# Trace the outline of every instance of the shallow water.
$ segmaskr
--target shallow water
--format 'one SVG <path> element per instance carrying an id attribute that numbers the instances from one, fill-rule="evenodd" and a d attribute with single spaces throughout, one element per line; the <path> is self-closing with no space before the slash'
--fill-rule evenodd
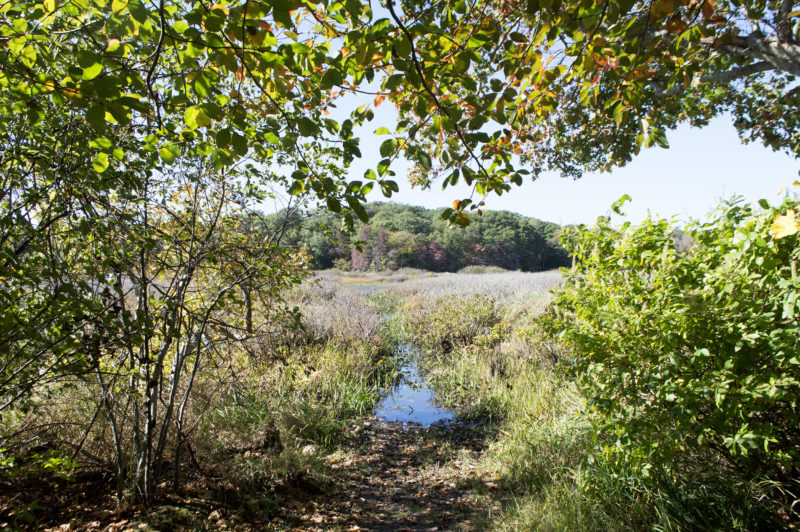
<path id="1" fill-rule="evenodd" d="M 401 376 L 398 383 L 390 390 L 376 408 L 375 415 L 377 419 L 390 422 L 417 423 L 423 426 L 429 426 L 435 423 L 454 419 L 455 413 L 435 405 L 433 392 L 424 378 L 420 376 L 415 359 L 417 354 L 413 346 L 406 344 L 400 347 L 403 364 L 401 368 Z"/>

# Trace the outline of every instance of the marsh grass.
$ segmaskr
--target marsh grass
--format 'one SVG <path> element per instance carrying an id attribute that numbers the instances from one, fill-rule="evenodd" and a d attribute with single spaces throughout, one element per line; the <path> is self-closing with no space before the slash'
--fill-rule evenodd
<path id="1" fill-rule="evenodd" d="M 502 304 L 515 299 L 533 297 L 540 298 L 547 295 L 549 291 L 557 287 L 561 279 L 561 273 L 555 270 L 530 273 L 524 272 L 485 273 L 477 274 L 444 273 L 410 278 L 389 288 L 390 293 L 407 297 L 424 294 L 433 298 L 478 295 L 490 297 L 496 302 Z"/>
<path id="2" fill-rule="evenodd" d="M 341 451 L 362 420 L 371 416 L 382 390 L 396 380 L 400 361 L 393 354 L 398 341 L 413 341 L 425 351 L 418 366 L 434 389 L 438 402 L 459 414 L 464 430 L 476 432 L 485 449 L 470 476 L 460 480 L 459 489 L 474 490 L 476 497 L 499 496 L 488 492 L 483 478 L 497 479 L 503 513 L 475 518 L 474 525 L 483 530 L 776 530 L 784 527 L 779 514 L 760 503 L 775 486 L 741 482 L 723 465 L 706 456 L 677 456 L 670 471 L 646 471 L 607 459 L 597 448 L 612 441 L 596 440 L 592 419 L 569 371 L 570 355 L 539 323 L 560 275 L 556 272 L 417 275 L 414 271 L 384 276 L 382 289 L 365 295 L 352 288 L 366 277 L 348 276 L 357 282 L 342 282 L 343 276 L 327 272 L 285 295 L 288 303 L 300 310 L 298 327 L 277 325 L 258 336 L 258 346 L 232 354 L 198 381 L 194 402 L 190 403 L 182 455 L 187 488 L 203 494 L 206 506 L 172 512 L 167 504 L 152 513 L 151 525 L 163 528 L 178 524 L 203 530 L 208 508 L 220 504 L 256 519 L 282 508 L 291 490 L 323 491 L 334 482 L 326 458 Z M 46 391 L 28 411 L 5 416 L 5 431 L 17 431 L 22 445 L 0 453 L 0 484 L 10 475 L 49 476 L 68 487 L 73 473 L 106 467 L 113 452 L 107 422 L 101 413 L 87 432 L 86 419 L 93 416 L 97 391 L 77 380 Z M 38 528 L 44 504 L 22 497 L 16 504 L 31 506 L 24 514 Z M 445 467 L 454 448 L 442 444 L 439 453 L 426 458 L 429 467 Z M 80 454 L 73 451 L 85 434 Z M 62 408 L 67 399 L 73 408 Z"/>

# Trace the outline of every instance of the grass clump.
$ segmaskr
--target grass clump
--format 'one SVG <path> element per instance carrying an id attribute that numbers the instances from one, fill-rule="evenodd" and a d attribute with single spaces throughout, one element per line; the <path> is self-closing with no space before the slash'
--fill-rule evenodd
<path id="1" fill-rule="evenodd" d="M 472 274 L 505 273 L 510 271 L 506 269 L 498 266 L 476 265 L 471 265 L 460 269 L 457 273 L 462 274 Z"/>

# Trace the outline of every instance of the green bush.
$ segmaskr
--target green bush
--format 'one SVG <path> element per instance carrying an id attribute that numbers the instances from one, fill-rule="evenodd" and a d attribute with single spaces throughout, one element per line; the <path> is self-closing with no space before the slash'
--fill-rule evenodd
<path id="1" fill-rule="evenodd" d="M 502 273 L 506 273 L 510 270 L 497 266 L 485 265 L 471 265 L 462 268 L 457 272 L 460 274 L 475 274 Z"/>
<path id="2" fill-rule="evenodd" d="M 617 229 L 602 217 L 595 228 L 574 230 L 564 238 L 576 260 L 554 302 L 548 323 L 574 351 L 573 367 L 590 408 L 596 415 L 606 456 L 638 466 L 645 478 L 649 471 L 669 471 L 672 462 L 705 455 L 725 475 L 776 487 L 790 506 L 800 471 L 800 278 L 796 273 L 800 253 L 796 200 L 787 200 L 777 209 L 762 201 L 760 209 L 736 202 L 726 203 L 711 221 L 687 228 L 695 246 L 683 254 L 673 248 L 673 229 L 667 221 L 650 219 L 637 226 L 626 223 Z"/>

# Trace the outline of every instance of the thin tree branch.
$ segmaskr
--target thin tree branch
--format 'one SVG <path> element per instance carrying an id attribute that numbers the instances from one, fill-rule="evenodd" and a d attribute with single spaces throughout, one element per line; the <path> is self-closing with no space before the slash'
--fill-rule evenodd
<path id="1" fill-rule="evenodd" d="M 744 77 L 776 69 L 773 65 L 767 61 L 763 61 L 745 66 L 702 76 L 692 81 L 692 86 L 709 83 L 723 83 Z M 686 89 L 683 84 L 678 84 L 667 90 L 655 81 L 650 83 L 650 87 L 654 90 L 656 97 L 665 98 L 677 95 L 683 93 Z"/>

